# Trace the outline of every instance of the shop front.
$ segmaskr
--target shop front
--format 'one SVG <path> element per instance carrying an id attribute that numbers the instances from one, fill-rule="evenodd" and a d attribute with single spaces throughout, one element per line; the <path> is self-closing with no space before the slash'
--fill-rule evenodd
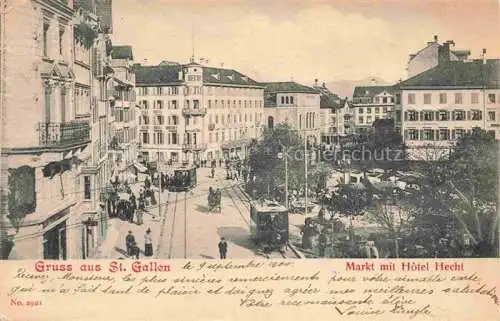
<path id="1" fill-rule="evenodd" d="M 67 230 L 66 221 L 64 221 L 49 229 L 43 233 L 43 255 L 44 259 L 63 260 L 67 260 Z"/>

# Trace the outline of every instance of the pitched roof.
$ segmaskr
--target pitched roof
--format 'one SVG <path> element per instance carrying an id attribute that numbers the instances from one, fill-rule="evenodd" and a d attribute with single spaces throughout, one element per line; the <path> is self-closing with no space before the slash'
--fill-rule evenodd
<path id="1" fill-rule="evenodd" d="M 123 46 L 113 46 L 112 48 L 111 55 L 112 59 L 128 59 L 133 60 L 132 46 L 125 45 Z"/>
<path id="2" fill-rule="evenodd" d="M 356 86 L 353 93 L 353 98 L 360 97 L 372 97 L 385 91 L 389 93 L 392 93 L 394 89 L 393 86 Z"/>
<path id="3" fill-rule="evenodd" d="M 468 62 L 456 61 L 450 61 L 439 65 L 404 81 L 399 83 L 398 87 L 407 89 L 412 88 L 447 87 L 456 87 L 481 88 L 484 86 L 487 88 L 500 88 L 500 59 L 491 59 L 486 61 L 485 65 L 481 59 Z"/>
<path id="4" fill-rule="evenodd" d="M 165 66 L 147 66 L 135 65 L 135 69 L 136 85 L 155 85 L 166 84 L 181 83 L 184 81 L 179 79 L 179 74 L 182 70 L 182 65 L 173 66 L 169 65 Z"/>
<path id="5" fill-rule="evenodd" d="M 264 92 L 271 93 L 303 93 L 320 94 L 320 91 L 308 86 L 302 85 L 292 81 L 288 82 L 271 82 L 261 83 L 266 87 Z"/>
<path id="6" fill-rule="evenodd" d="M 203 82 L 205 83 L 220 84 L 241 86 L 264 87 L 259 83 L 238 71 L 231 69 L 227 69 L 211 67 L 203 67 Z"/>
<path id="7" fill-rule="evenodd" d="M 179 79 L 179 72 L 182 72 L 184 67 L 189 65 L 161 64 L 157 66 L 147 66 L 135 65 L 136 85 L 153 85 L 183 83 L 184 79 Z M 261 84 L 237 71 L 230 69 L 226 69 L 200 66 L 203 70 L 203 82 L 206 84 L 214 84 L 238 86 L 253 87 L 263 88 Z"/>

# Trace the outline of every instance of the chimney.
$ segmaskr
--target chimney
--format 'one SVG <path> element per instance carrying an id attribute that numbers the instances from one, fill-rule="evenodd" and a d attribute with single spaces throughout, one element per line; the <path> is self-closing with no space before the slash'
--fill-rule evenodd
<path id="1" fill-rule="evenodd" d="M 324 81 L 322 84 L 323 89 L 324 88 L 326 88 L 326 83 Z"/>
<path id="2" fill-rule="evenodd" d="M 482 57 L 483 65 L 485 65 L 487 60 L 486 57 L 486 48 L 483 48 L 482 53 Z"/>
<path id="3" fill-rule="evenodd" d="M 371 78 L 370 82 L 372 86 L 373 85 L 376 85 L 377 83 L 376 79 L 375 78 Z"/>
<path id="4" fill-rule="evenodd" d="M 317 87 L 318 87 L 318 79 L 315 79 L 314 82 L 314 86 Z"/>
<path id="5" fill-rule="evenodd" d="M 446 63 L 450 61 L 450 44 L 454 42 L 451 41 L 447 41 L 440 46 L 439 45 L 438 52 L 438 65 L 441 64 Z"/>
<path id="6" fill-rule="evenodd" d="M 434 42 L 437 43 L 438 41 L 438 36 L 436 35 L 434 35 Z"/>

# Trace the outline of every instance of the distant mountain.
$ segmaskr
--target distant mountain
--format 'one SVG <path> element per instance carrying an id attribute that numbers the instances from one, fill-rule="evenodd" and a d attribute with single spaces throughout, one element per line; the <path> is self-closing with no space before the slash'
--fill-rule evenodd
<path id="1" fill-rule="evenodd" d="M 356 86 L 382 85 L 392 85 L 381 78 L 375 77 L 368 77 L 360 80 L 343 80 L 326 82 L 326 87 L 331 91 L 337 94 L 343 98 L 347 97 L 352 98 L 352 94 Z"/>

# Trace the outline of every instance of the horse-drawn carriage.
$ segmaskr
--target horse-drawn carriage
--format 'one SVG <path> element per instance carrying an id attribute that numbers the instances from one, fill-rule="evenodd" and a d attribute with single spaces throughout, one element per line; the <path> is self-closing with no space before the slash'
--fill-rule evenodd
<path id="1" fill-rule="evenodd" d="M 215 192 L 210 186 L 209 190 L 208 199 L 208 207 L 210 212 L 214 212 L 215 211 L 221 212 L 221 193 L 219 189 L 218 188 Z"/>

